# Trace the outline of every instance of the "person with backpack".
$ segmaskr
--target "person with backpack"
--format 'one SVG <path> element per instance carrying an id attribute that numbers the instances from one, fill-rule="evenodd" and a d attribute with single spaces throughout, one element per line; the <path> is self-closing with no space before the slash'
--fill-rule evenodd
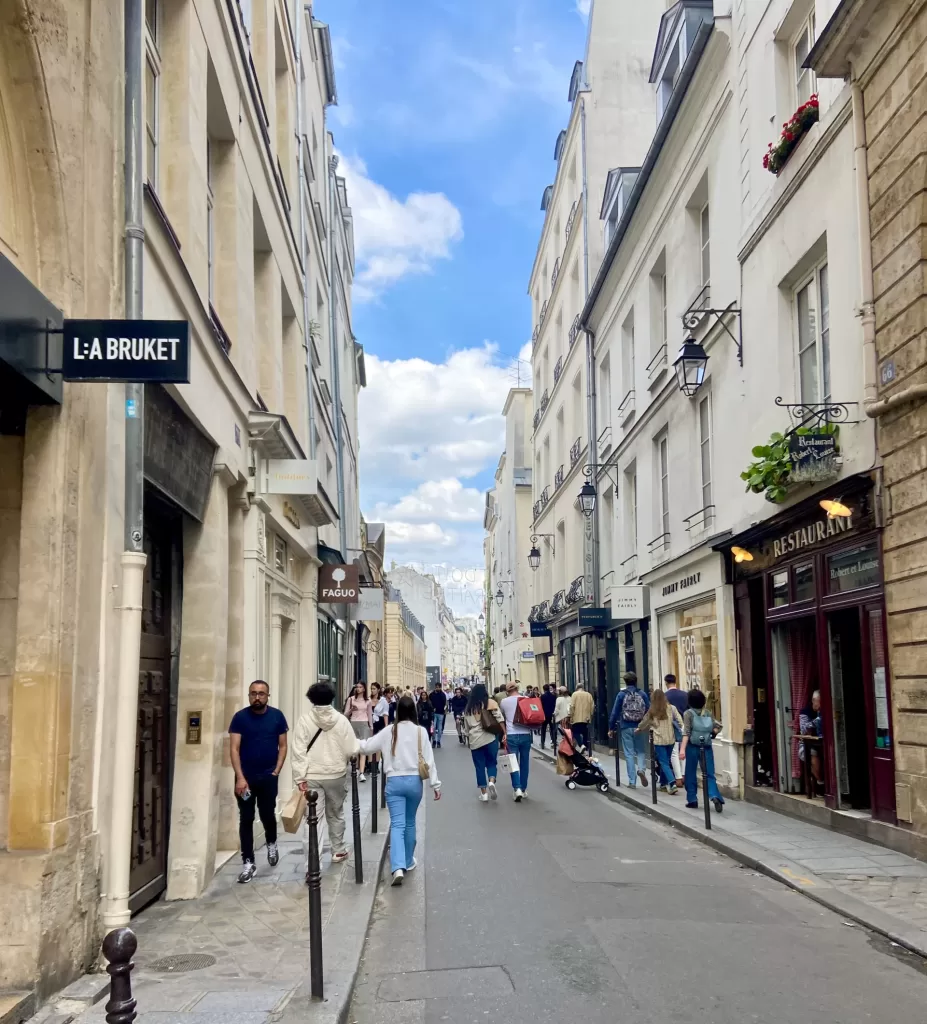
<path id="1" fill-rule="evenodd" d="M 637 731 L 650 708 L 649 696 L 637 686 L 637 675 L 633 672 L 627 672 L 622 676 L 625 686 L 616 697 L 609 720 L 609 736 L 614 737 L 618 728 L 626 764 L 629 788 L 636 788 L 638 777 L 644 787 L 649 784 L 646 773 L 647 753 L 647 740 L 645 735 Z"/>
<path id="2" fill-rule="evenodd" d="M 655 756 L 661 778 L 661 789 L 674 796 L 677 792 L 676 777 L 672 764 L 672 754 L 676 741 L 676 734 L 682 735 L 683 721 L 674 705 L 670 704 L 664 691 L 656 689 L 651 697 L 651 706 L 637 730 L 638 733 L 652 732 Z"/>
<path id="3" fill-rule="evenodd" d="M 477 683 L 472 688 L 465 709 L 462 722 L 468 739 L 481 803 L 497 799 L 496 781 L 497 771 L 497 760 L 500 742 L 505 730 L 505 721 L 496 701 L 490 698 L 485 684 Z"/>
<path id="4" fill-rule="evenodd" d="M 571 699 L 570 712 L 570 719 L 574 741 L 585 748 L 589 748 L 589 725 L 593 718 L 594 710 L 594 699 L 591 693 L 584 689 L 583 682 L 578 682 Z"/>
<path id="5" fill-rule="evenodd" d="M 523 721 L 519 711 L 520 701 L 533 701 L 533 698 L 520 698 L 519 693 L 519 681 L 513 680 L 507 684 L 507 697 L 501 702 L 500 709 L 505 719 L 506 731 L 503 742 L 507 752 L 516 755 L 518 762 L 518 771 L 511 772 L 514 802 L 521 802 L 527 795 L 527 789 L 532 741 L 532 724 Z M 544 711 L 536 702 L 542 716 Z"/>
<path id="6" fill-rule="evenodd" d="M 698 808 L 698 793 L 700 757 L 704 753 L 709 795 L 717 812 L 722 814 L 724 802 L 716 782 L 712 744 L 713 739 L 721 731 L 721 726 L 710 713 L 705 712 L 706 697 L 702 691 L 694 689 L 688 692 L 688 708 L 683 716 L 683 737 L 681 743 L 680 756 L 685 762 L 685 784 L 688 808 Z"/>

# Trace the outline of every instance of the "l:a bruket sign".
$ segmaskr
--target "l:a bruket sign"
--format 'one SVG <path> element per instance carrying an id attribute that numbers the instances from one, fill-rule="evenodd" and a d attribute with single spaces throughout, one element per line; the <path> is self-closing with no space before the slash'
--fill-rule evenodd
<path id="1" fill-rule="evenodd" d="M 188 383 L 190 378 L 189 325 L 186 321 L 140 320 L 65 320 L 63 325 L 62 374 L 66 381 L 165 383 Z"/>

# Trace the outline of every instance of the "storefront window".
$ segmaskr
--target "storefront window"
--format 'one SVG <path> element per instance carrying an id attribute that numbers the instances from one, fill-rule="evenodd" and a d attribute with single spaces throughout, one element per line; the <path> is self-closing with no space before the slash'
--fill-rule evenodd
<path id="1" fill-rule="evenodd" d="M 865 587 L 878 585 L 880 581 L 880 569 L 878 547 L 875 542 L 858 545 L 827 557 L 828 593 L 833 594 L 846 592 Z"/>
<path id="2" fill-rule="evenodd" d="M 722 721 L 720 685 L 720 666 L 718 646 L 716 602 L 712 600 L 680 611 L 678 638 L 679 682 L 685 689 L 701 689 L 705 694 L 709 711 L 718 721 Z"/>
<path id="3" fill-rule="evenodd" d="M 770 579 L 770 604 L 773 608 L 787 605 L 789 602 L 789 575 L 787 570 L 773 573 Z"/>
<path id="4" fill-rule="evenodd" d="M 891 740 L 887 685 L 887 668 L 882 609 L 871 609 L 868 613 L 870 637 L 870 645 L 873 682 L 876 748 L 891 749 Z"/>
<path id="5" fill-rule="evenodd" d="M 799 602 L 811 600 L 815 597 L 814 574 L 814 566 L 812 561 L 795 566 L 792 571 L 793 575 L 794 601 Z"/>

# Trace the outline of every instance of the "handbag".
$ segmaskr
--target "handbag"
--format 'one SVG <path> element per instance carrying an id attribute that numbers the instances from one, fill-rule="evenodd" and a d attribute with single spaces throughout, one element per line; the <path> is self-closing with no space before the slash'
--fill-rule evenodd
<path id="1" fill-rule="evenodd" d="M 502 736 L 504 731 L 504 727 L 502 723 L 498 721 L 492 711 L 485 706 L 480 712 L 480 724 L 483 730 L 497 736 Z"/>
<path id="2" fill-rule="evenodd" d="M 431 772 L 430 766 L 427 764 L 422 755 L 422 728 L 418 727 L 418 772 L 419 776 L 422 780 L 426 780 L 430 778 Z"/>

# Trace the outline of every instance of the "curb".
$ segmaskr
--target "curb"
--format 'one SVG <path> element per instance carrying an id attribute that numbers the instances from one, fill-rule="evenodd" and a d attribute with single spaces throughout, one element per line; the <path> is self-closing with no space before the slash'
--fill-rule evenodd
<path id="1" fill-rule="evenodd" d="M 785 859 L 774 859 L 771 853 L 758 845 L 735 837 L 721 829 L 722 835 L 680 820 L 657 805 L 643 803 L 627 795 L 622 789 L 611 786 L 606 796 L 614 802 L 656 819 L 699 841 L 739 863 L 784 885 L 857 924 L 880 934 L 911 952 L 927 959 L 927 933 L 919 929 L 905 929 L 898 918 L 870 906 L 863 901 L 839 891 L 828 881 L 813 874 L 799 864 Z M 556 760 L 545 751 L 534 748 L 535 754 L 552 765 Z"/>

